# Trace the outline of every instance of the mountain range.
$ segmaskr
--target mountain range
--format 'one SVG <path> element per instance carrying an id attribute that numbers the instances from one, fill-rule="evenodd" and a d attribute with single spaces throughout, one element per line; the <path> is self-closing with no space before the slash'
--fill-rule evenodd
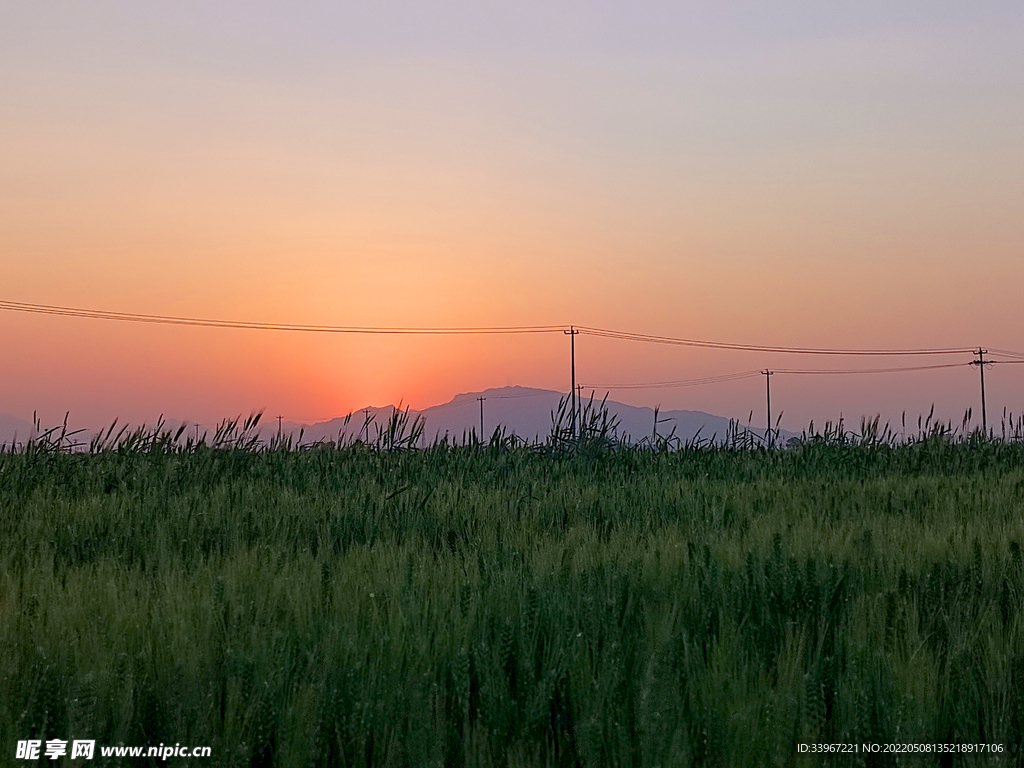
<path id="1" fill-rule="evenodd" d="M 444 435 L 458 442 L 471 433 L 481 433 L 481 398 L 483 398 L 483 435 L 488 438 L 499 425 L 507 432 L 530 441 L 544 440 L 550 435 L 563 393 L 549 390 L 512 386 L 456 395 L 450 402 L 418 411 L 408 410 L 409 419 L 418 416 L 424 421 L 423 437 L 426 443 Z M 700 411 L 680 410 L 658 411 L 656 426 L 654 409 L 629 405 L 609 400 L 605 403 L 609 416 L 616 420 L 618 436 L 629 442 L 637 442 L 646 438 L 672 436 L 685 442 L 696 438 L 722 440 L 729 429 L 730 419 Z M 386 425 L 396 410 L 395 406 L 360 409 L 348 417 L 311 424 L 282 423 L 282 430 L 294 434 L 302 428 L 303 441 L 350 439 L 360 437 L 374 439 L 377 429 Z M 784 430 L 779 437 L 784 440 L 795 435 Z M 764 429 L 753 431 L 764 434 Z M 600 405 L 595 398 L 593 406 Z"/>
<path id="2" fill-rule="evenodd" d="M 417 411 L 408 409 L 408 421 L 418 417 L 423 421 L 423 444 L 447 436 L 450 441 L 460 442 L 472 433 L 481 434 L 481 403 L 483 407 L 483 433 L 488 439 L 498 427 L 527 441 L 544 440 L 549 436 L 564 393 L 544 389 L 510 386 L 456 395 L 450 402 Z M 616 420 L 618 437 L 633 443 L 646 439 L 671 436 L 685 442 L 695 439 L 722 441 L 728 432 L 730 419 L 700 411 L 682 410 L 658 411 L 656 425 L 654 409 L 629 405 L 609 400 L 605 403 L 609 416 Z M 274 419 L 264 417 L 255 431 L 262 439 L 268 439 L 280 430 L 303 443 L 358 439 L 375 440 L 379 429 L 384 429 L 400 406 L 389 405 L 360 409 L 347 416 L 309 424 L 285 420 L 279 425 Z M 0 413 L 0 443 L 9 443 L 16 438 L 20 442 L 31 434 L 32 423 Z M 195 422 L 179 419 L 167 419 L 164 424 L 172 430 L 183 424 L 193 427 Z M 777 439 L 782 442 L 795 435 L 782 429 Z M 199 425 L 199 433 L 213 430 L 213 426 Z M 763 436 L 764 429 L 751 428 L 752 432 Z M 78 439 L 88 441 L 88 436 L 80 435 Z M 593 406 L 599 406 L 599 401 L 594 399 Z"/>

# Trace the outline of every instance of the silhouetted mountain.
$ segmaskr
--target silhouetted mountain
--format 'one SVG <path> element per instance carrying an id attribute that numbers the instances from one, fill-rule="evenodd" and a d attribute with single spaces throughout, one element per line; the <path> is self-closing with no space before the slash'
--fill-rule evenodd
<path id="1" fill-rule="evenodd" d="M 499 425 L 507 432 L 530 441 L 546 439 L 551 432 L 554 415 L 564 394 L 548 390 L 514 386 L 457 395 L 447 403 L 418 411 L 409 411 L 409 418 L 422 417 L 424 424 L 424 442 L 445 436 L 458 442 L 471 433 L 480 433 L 480 398 L 484 398 L 483 435 L 488 438 Z M 308 425 L 284 422 L 282 430 L 295 436 L 303 429 L 302 442 L 346 440 L 360 438 L 373 440 L 395 412 L 394 406 L 356 410 L 351 416 Z M 697 438 L 722 440 L 728 431 L 730 419 L 699 411 L 673 410 L 658 412 L 657 435 L 663 437 L 670 435 L 684 442 Z M 617 434 L 629 442 L 637 442 L 655 435 L 655 416 L 653 408 L 632 406 L 608 400 L 606 404 L 609 414 L 617 419 Z M 779 440 L 784 441 L 795 434 L 782 430 Z M 264 433 L 269 434 L 269 426 L 264 424 Z M 596 406 L 600 403 L 596 397 L 592 403 Z M 763 434 L 763 430 L 752 430 Z"/>
<path id="2" fill-rule="evenodd" d="M 553 420 L 564 394 L 550 390 L 512 386 L 456 395 L 450 402 L 418 411 L 408 410 L 409 424 L 417 417 L 423 420 L 422 446 L 444 436 L 457 444 L 480 431 L 480 398 L 484 398 L 483 433 L 487 440 L 499 426 L 508 434 L 513 434 L 528 441 L 545 441 L 552 432 Z M 617 420 L 617 435 L 628 442 L 635 443 L 655 436 L 664 437 L 671 436 L 685 443 L 698 437 L 703 440 L 722 441 L 729 430 L 729 419 L 699 411 L 679 410 L 659 411 L 657 426 L 653 408 L 628 405 L 609 400 L 606 404 L 609 415 Z M 312 424 L 303 424 L 285 421 L 280 425 L 280 432 L 304 443 L 361 440 L 376 442 L 380 430 L 385 429 L 396 410 L 395 406 L 361 408 L 347 416 Z M 0 444 L 8 444 L 16 437 L 20 443 L 33 434 L 31 422 L 0 414 Z M 203 437 L 210 443 L 216 431 L 215 425 L 198 425 L 188 420 L 164 419 L 163 429 L 175 432 L 179 426 L 186 426 L 181 439 Z M 271 439 L 279 430 L 276 419 L 265 417 L 253 433 L 265 441 Z M 77 443 L 87 445 L 94 434 L 91 430 L 84 430 L 75 436 Z M 779 437 L 780 444 L 795 434 L 782 430 Z M 752 429 L 756 434 L 763 434 L 764 429 Z M 595 396 L 593 408 L 601 403 Z M 134 431 L 136 425 L 127 427 L 129 432 Z"/>

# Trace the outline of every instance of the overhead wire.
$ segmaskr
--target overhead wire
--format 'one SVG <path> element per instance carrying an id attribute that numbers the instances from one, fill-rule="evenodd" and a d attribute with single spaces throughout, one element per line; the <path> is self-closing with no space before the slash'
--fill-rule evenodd
<path id="1" fill-rule="evenodd" d="M 5 310 L 39 314 L 169 325 L 300 332 L 359 334 L 465 335 L 470 334 L 514 334 L 558 332 L 569 326 L 554 325 L 540 326 L 415 327 L 349 326 L 318 325 L 229 320 L 97 310 L 53 305 L 33 304 L 0 300 L 0 310 Z"/>
<path id="2" fill-rule="evenodd" d="M 0 310 L 44 315 L 180 326 L 338 334 L 445 335 L 567 333 L 574 331 L 595 337 L 646 343 L 696 348 L 781 354 L 845 356 L 922 356 L 964 354 L 977 354 L 981 348 L 956 347 L 928 348 L 823 348 L 734 343 L 665 336 L 586 326 L 554 325 L 477 326 L 345 326 L 248 321 L 101 310 L 59 305 L 19 302 L 0 299 Z M 747 370 L 732 373 L 682 380 L 606 385 L 580 385 L 580 389 L 601 390 L 623 390 L 677 388 L 717 384 L 756 377 L 770 371 Z M 770 372 L 786 375 L 840 375 L 885 374 L 957 368 L 980 364 L 980 359 L 969 362 L 880 368 L 802 369 L 773 368 Z M 982 352 L 1009 358 L 984 360 L 985 364 L 1024 364 L 1024 353 L 1004 349 L 990 348 Z M 491 395 L 487 399 L 517 399 L 546 395 L 546 390 L 505 395 Z M 468 398 L 431 407 L 437 409 L 472 404 L 475 400 Z"/>
<path id="3" fill-rule="evenodd" d="M 482 326 L 347 326 L 262 322 L 100 310 L 69 306 L 0 300 L 0 310 L 46 315 L 182 326 L 341 334 L 448 335 L 557 333 L 572 329 L 591 336 L 647 343 L 724 350 L 787 354 L 853 356 L 898 356 L 941 355 L 974 353 L 975 349 L 964 347 L 927 348 L 821 348 L 733 343 L 665 336 L 585 326 L 549 325 Z M 1024 361 L 1024 353 L 992 348 L 990 352 Z M 664 386 L 681 384 L 665 382 Z"/>
<path id="4" fill-rule="evenodd" d="M 739 351 L 751 351 L 792 354 L 831 355 L 895 356 L 961 354 L 970 353 L 974 350 L 965 347 L 947 348 L 877 349 L 809 348 L 731 343 L 700 340 L 627 332 L 583 326 L 575 326 L 581 333 L 600 337 L 659 344 Z"/>
<path id="5" fill-rule="evenodd" d="M 637 383 L 610 385 L 593 385 L 589 384 L 581 385 L 584 389 L 597 390 L 649 389 L 664 388 L 672 388 L 721 383 L 749 378 L 760 375 L 760 371 L 745 371 L 715 376 L 684 380 L 643 383 Z"/>
<path id="6" fill-rule="evenodd" d="M 506 395 L 490 395 L 485 397 L 486 400 L 495 399 L 516 399 L 527 398 L 545 395 L 550 395 L 551 391 L 544 390 L 535 392 Z"/>
<path id="7" fill-rule="evenodd" d="M 988 352 L 998 354 L 1009 357 L 1017 358 L 1019 359 L 1024 360 L 1024 353 L 1007 350 L 993 348 L 989 348 Z"/>
<path id="8" fill-rule="evenodd" d="M 454 399 L 448 402 L 428 407 L 416 412 L 422 413 L 428 410 L 435 410 L 468 405 L 476 405 L 478 401 L 476 397 L 471 396 L 460 399 Z M 535 392 L 506 395 L 488 395 L 484 397 L 485 400 L 510 399 L 517 399 L 533 397 L 553 394 L 547 390 Z"/>
<path id="9" fill-rule="evenodd" d="M 762 375 L 764 371 L 745 371 L 687 380 L 611 385 L 584 385 L 586 389 L 609 390 L 669 388 L 704 385 L 746 379 Z M 867 369 L 771 369 L 771 373 L 797 375 L 833 374 L 837 375 L 854 374 L 878 374 L 956 368 L 973 365 L 969 362 L 945 364 Z"/>
<path id="10" fill-rule="evenodd" d="M 858 374 L 873 374 L 894 373 L 964 367 L 972 365 L 969 361 L 960 363 L 955 363 L 931 365 L 866 369 L 787 369 L 771 368 L 772 373 L 796 375 L 806 375 L 835 374 L 839 375 Z"/>

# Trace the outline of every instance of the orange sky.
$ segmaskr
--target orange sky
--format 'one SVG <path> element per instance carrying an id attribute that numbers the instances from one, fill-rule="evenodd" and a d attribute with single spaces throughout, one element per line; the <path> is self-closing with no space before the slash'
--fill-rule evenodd
<path id="1" fill-rule="evenodd" d="M 414 24 L 423 6 L 399 4 L 408 14 L 363 11 L 341 20 L 325 4 L 295 20 L 283 5 L 259 2 L 251 18 L 234 5 L 184 6 L 179 18 L 157 5 L 114 3 L 90 8 L 18 4 L 0 33 L 0 76 L 5 84 L 0 126 L 0 299 L 162 314 L 338 325 L 446 325 L 579 324 L 725 341 L 810 346 L 988 346 L 1024 350 L 1020 287 L 1024 282 L 1024 110 L 1018 42 L 1024 13 L 1008 4 L 982 4 L 965 17 L 951 5 L 914 16 L 870 4 L 859 17 L 838 12 L 801 27 L 807 4 L 784 4 L 779 25 L 763 27 L 703 6 L 697 33 L 658 6 L 609 4 L 526 5 L 515 19 L 453 3 Z M 5 348 L 0 411 L 26 419 L 35 408 L 52 420 L 67 409 L 89 421 L 169 415 L 210 421 L 260 408 L 294 418 L 335 416 L 368 404 L 433 405 L 461 392 L 511 384 L 566 389 L 569 345 L 565 337 L 360 338 L 149 326 L 0 313 Z M 877 377 L 774 380 L 789 428 L 843 414 L 920 412 L 934 402 L 952 418 L 978 403 L 976 369 Z M 579 381 L 606 384 L 680 379 L 766 367 L 846 367 L 863 361 L 800 360 L 633 345 L 604 339 L 579 338 Z M 714 387 L 616 393 L 621 401 L 742 416 L 763 406 L 763 382 L 758 379 Z M 1024 411 L 1024 366 L 1007 365 L 990 374 L 990 412 Z M 370 30 L 357 41 L 343 36 L 351 28 Z"/>

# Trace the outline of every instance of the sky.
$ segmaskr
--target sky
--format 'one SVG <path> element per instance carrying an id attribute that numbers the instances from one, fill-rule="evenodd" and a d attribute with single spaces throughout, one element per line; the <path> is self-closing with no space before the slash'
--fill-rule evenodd
<path id="1" fill-rule="evenodd" d="M 580 325 L 743 344 L 845 348 L 988 347 L 1024 351 L 1024 45 L 1024 7 L 1018 2 L 543 2 L 128 2 L 66 3 L 8 0 L 0 13 L 0 300 L 188 317 L 354 326 Z M 146 325 L 0 311 L 0 412 L 55 423 L 67 411 L 84 423 L 154 420 L 159 414 L 208 422 L 261 409 L 295 420 L 321 420 L 370 405 L 434 406 L 460 393 L 507 385 L 569 388 L 569 338 L 561 334 L 518 336 L 347 336 Z M 967 367 L 880 375 L 773 377 L 772 402 L 786 429 L 831 419 L 935 411 L 958 422 L 968 406 L 979 411 L 979 370 Z M 577 339 L 577 382 L 597 386 L 682 380 L 765 368 L 845 368 L 931 364 L 935 360 L 815 358 L 669 347 L 580 335 Z M 613 400 L 763 420 L 764 381 L 753 378 L 702 387 L 612 390 Z M 989 414 L 1024 411 L 1024 364 L 986 370 Z"/>

